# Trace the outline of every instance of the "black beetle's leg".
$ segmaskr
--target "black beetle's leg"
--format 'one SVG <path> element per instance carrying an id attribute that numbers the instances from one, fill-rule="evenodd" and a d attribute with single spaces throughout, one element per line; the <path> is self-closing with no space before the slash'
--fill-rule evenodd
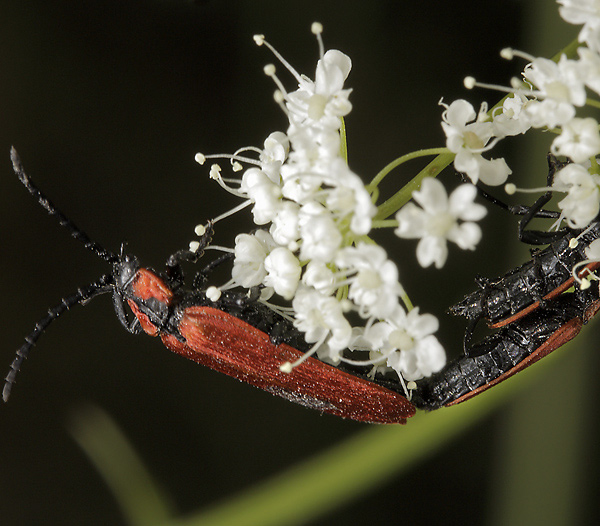
<path id="1" fill-rule="evenodd" d="M 478 181 L 476 186 L 480 195 L 493 204 L 514 215 L 519 215 L 523 216 L 519 223 L 518 232 L 519 240 L 527 244 L 536 245 L 542 245 L 549 244 L 563 237 L 567 233 L 565 229 L 553 232 L 533 230 L 525 230 L 533 218 L 552 219 L 557 219 L 561 216 L 559 212 L 546 210 L 542 208 L 551 200 L 553 194 L 551 190 L 547 191 L 536 200 L 531 206 L 517 205 L 509 205 L 497 198 L 487 193 Z M 548 164 L 547 187 L 550 188 L 554 180 L 555 173 L 566 165 L 557 160 L 555 156 L 548 154 Z M 458 174 L 464 182 L 470 182 L 468 178 L 462 174 Z"/>
<path id="2" fill-rule="evenodd" d="M 470 356 L 471 343 L 474 331 L 477 324 L 481 318 L 477 317 L 470 320 L 469 321 L 464 333 L 463 340 L 463 352 L 466 357 Z"/>
<path id="3" fill-rule="evenodd" d="M 79 288 L 76 293 L 63 298 L 60 303 L 48 310 L 48 314 L 36 323 L 35 327 L 31 333 L 25 337 L 25 342 L 18 350 L 6 377 L 2 395 L 4 401 L 8 401 L 12 387 L 15 382 L 16 376 L 23 362 L 27 357 L 29 352 L 46 329 L 52 322 L 64 312 L 75 305 L 82 303 L 98 295 L 109 292 L 113 289 L 113 279 L 111 275 L 104 275 L 97 281 L 86 286 Z"/>
<path id="4" fill-rule="evenodd" d="M 216 267 L 229 260 L 233 259 L 234 255 L 233 253 L 225 253 L 205 266 L 202 270 L 198 272 L 195 276 L 192 284 L 192 288 L 196 290 L 201 289 L 203 285 L 207 280 L 210 274 Z"/>
<path id="5" fill-rule="evenodd" d="M 113 303 L 116 314 L 118 319 L 121 324 L 126 330 L 132 334 L 139 334 L 141 331 L 141 327 L 138 318 L 136 317 L 131 321 L 128 320 L 126 312 L 124 306 L 124 300 L 122 296 L 115 290 L 113 294 Z"/>
<path id="6" fill-rule="evenodd" d="M 513 215 L 518 215 L 522 216 L 530 212 L 531 206 L 521 205 L 510 205 L 488 193 L 483 187 L 481 183 L 479 182 L 475 184 L 479 195 L 494 205 L 508 212 Z M 545 219 L 557 219 L 560 215 L 558 212 L 544 209 L 541 208 L 535 212 L 535 217 Z M 472 184 L 471 180 L 463 174 L 457 172 L 457 174 L 463 182 Z"/>
<path id="7" fill-rule="evenodd" d="M 551 189 L 538 198 L 524 215 L 519 224 L 519 239 L 523 242 L 528 244 L 537 245 L 549 244 L 565 236 L 566 230 L 562 229 L 558 231 L 550 232 L 531 230 L 524 230 L 534 217 L 541 217 L 539 214 L 543 206 L 547 204 L 551 199 L 553 194 Z M 557 160 L 555 156 L 549 154 L 547 158 L 548 164 L 547 187 L 551 188 L 554 181 L 554 176 L 565 164 Z"/>
<path id="8" fill-rule="evenodd" d="M 181 266 L 181 261 L 187 261 L 195 264 L 204 254 L 204 250 L 210 243 L 214 232 L 212 222 L 208 222 L 205 233 L 201 237 L 199 241 L 199 248 L 195 251 L 187 250 L 180 250 L 168 257 L 166 264 L 166 276 L 173 290 L 175 290 L 183 284 L 184 276 Z"/>

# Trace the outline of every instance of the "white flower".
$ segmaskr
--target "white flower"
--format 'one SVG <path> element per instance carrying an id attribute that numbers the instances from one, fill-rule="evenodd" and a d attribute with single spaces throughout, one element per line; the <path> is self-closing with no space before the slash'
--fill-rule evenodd
<path id="1" fill-rule="evenodd" d="M 600 34 L 600 6 L 596 0 L 557 0 L 563 7 L 559 8 L 560 15 L 566 21 L 572 24 L 583 24 L 583 28 L 580 32 L 579 37 L 579 42 L 586 42 L 590 48 L 596 52 L 600 52 Z"/>
<path id="2" fill-rule="evenodd" d="M 334 129 L 339 129 L 339 118 L 348 114 L 352 107 L 348 99 L 351 90 L 343 88 L 343 84 L 351 69 L 351 59 L 338 50 L 328 50 L 318 62 L 314 82 L 305 77 L 301 78 L 298 90 L 287 95 L 287 106 L 290 112 L 290 120 L 295 124 L 301 124 L 306 120 L 317 123 L 325 128 Z"/>
<path id="3" fill-rule="evenodd" d="M 327 207 L 336 217 L 337 221 L 343 221 L 346 217 L 351 216 L 350 227 L 356 235 L 367 235 L 371 229 L 371 220 L 377 210 L 373 204 L 370 195 L 365 188 L 361 179 L 353 172 L 349 168 L 343 159 L 339 158 L 331 163 L 328 177 L 324 177 L 324 182 L 333 187 L 325 192 L 325 203 Z"/>
<path id="4" fill-rule="evenodd" d="M 402 289 L 398 281 L 398 271 L 396 265 L 388 259 L 385 250 L 380 246 L 363 243 L 359 243 L 356 247 L 346 247 L 340 250 L 335 259 L 336 265 L 341 269 L 353 275 L 348 278 L 350 284 L 348 296 L 359 308 L 359 314 L 365 318 L 369 317 L 384 318 L 390 315 L 398 305 L 398 295 L 402 293 Z"/>
<path id="5" fill-rule="evenodd" d="M 560 101 L 549 98 L 541 101 L 533 100 L 529 101 L 524 110 L 525 116 L 530 122 L 532 127 L 536 128 L 540 128 L 544 127 L 553 128 L 563 125 L 571 120 L 575 115 L 576 111 L 571 103 L 564 101 Z"/>
<path id="6" fill-rule="evenodd" d="M 279 184 L 280 172 L 281 167 L 286 160 L 289 152 L 290 144 L 288 136 L 282 132 L 272 132 L 264 142 L 264 148 L 259 155 L 262 171 L 266 173 L 273 183 Z"/>
<path id="7" fill-rule="evenodd" d="M 446 361 L 445 352 L 437 340 L 432 334 L 438 329 L 439 325 L 438 319 L 429 314 L 421 315 L 416 307 L 407 314 L 399 305 L 387 320 L 374 324 L 364 332 L 363 339 L 369 342 L 373 348 L 372 357 L 376 359 L 378 354 L 382 357 L 387 356 L 387 365 L 396 371 L 398 375 L 408 380 L 417 380 L 442 369 Z"/>
<path id="8" fill-rule="evenodd" d="M 297 243 L 300 234 L 298 224 L 300 206 L 292 201 L 282 201 L 273 220 L 269 231 L 273 237 L 274 241 L 281 246 L 290 246 Z"/>
<path id="9" fill-rule="evenodd" d="M 586 101 L 586 94 L 584 84 L 580 77 L 580 68 L 578 62 L 573 60 L 567 59 L 564 54 L 560 59 L 558 63 L 546 58 L 538 57 L 525 67 L 523 74 L 524 78 L 531 82 L 539 91 L 541 97 L 569 103 L 575 106 L 583 106 Z"/>
<path id="10" fill-rule="evenodd" d="M 305 260 L 317 260 L 325 262 L 331 262 L 334 255 L 342 243 L 342 236 L 338 228 L 330 214 L 322 206 L 315 202 L 302 206 L 299 213 L 299 224 L 302 241 L 300 259 Z"/>
<path id="11" fill-rule="evenodd" d="M 600 22 L 600 4 L 595 0 L 557 0 L 557 3 L 563 6 L 559 8 L 559 13 L 564 20 L 572 24 L 583 24 Z"/>
<path id="12" fill-rule="evenodd" d="M 568 195 L 558 203 L 567 222 L 571 228 L 583 228 L 589 224 L 598 214 L 600 209 L 600 176 L 594 174 L 590 174 L 583 166 L 576 164 L 569 164 L 563 168 L 556 174 L 554 179 L 553 188 L 558 191 L 568 192 Z"/>
<path id="13" fill-rule="evenodd" d="M 493 136 L 501 138 L 508 136 L 513 136 L 524 133 L 531 128 L 531 124 L 523 108 L 529 103 L 527 98 L 520 94 L 515 93 L 512 97 L 508 97 L 503 101 L 502 112 L 494 114 L 492 124 Z"/>
<path id="14" fill-rule="evenodd" d="M 273 249 L 264 261 L 264 267 L 267 274 L 263 281 L 265 285 L 274 289 L 277 294 L 281 295 L 284 299 L 288 300 L 292 299 L 297 288 L 301 273 L 301 268 L 298 259 L 287 248 L 279 247 Z"/>
<path id="15" fill-rule="evenodd" d="M 485 122 L 486 116 L 485 107 L 481 107 L 478 116 L 470 103 L 464 100 L 460 99 L 453 102 L 449 106 L 442 103 L 446 108 L 442 115 L 443 119 L 442 126 L 447 138 L 446 144 L 449 150 L 456 154 L 454 165 L 457 170 L 464 173 L 475 183 L 479 180 L 490 185 L 499 185 L 504 183 L 511 172 L 503 159 L 488 160 L 483 158 L 481 154 L 489 148 L 488 142 L 492 136 L 493 129 L 492 122 Z"/>
<path id="16" fill-rule="evenodd" d="M 252 211 L 256 225 L 263 225 L 273 220 L 280 204 L 282 195 L 281 188 L 271 180 L 267 174 L 258 168 L 250 168 L 243 174 L 240 190 L 241 192 L 248 195 L 248 198 L 255 202 Z"/>
<path id="17" fill-rule="evenodd" d="M 586 247 L 584 251 L 587 258 L 592 261 L 600 261 L 600 239 L 596 239 L 587 247 Z"/>
<path id="18" fill-rule="evenodd" d="M 323 295 L 330 295 L 334 293 L 337 287 L 337 282 L 334 273 L 325 263 L 317 261 L 310 261 L 306 267 L 306 269 L 302 278 L 302 282 L 315 289 Z"/>
<path id="19" fill-rule="evenodd" d="M 235 240 L 235 256 L 234 265 L 232 271 L 232 276 L 235 282 L 243 287 L 250 288 L 262 284 L 267 272 L 264 266 L 264 261 L 269 251 L 274 247 L 274 242 L 270 234 L 263 230 L 258 230 L 254 235 L 244 234 L 239 234 Z"/>
<path id="20" fill-rule="evenodd" d="M 437 268 L 441 268 L 446 261 L 448 252 L 446 240 L 452 241 L 464 249 L 473 250 L 481 237 L 481 231 L 479 226 L 472 222 L 479 220 L 485 216 L 487 212 L 484 206 L 474 203 L 477 192 L 475 186 L 467 184 L 462 185 L 455 189 L 448 198 L 444 186 L 436 178 L 425 178 L 422 183 L 421 189 L 413 192 L 413 199 L 423 207 L 419 208 L 414 204 L 409 202 L 395 215 L 399 225 L 395 232 L 400 238 L 421 238 L 417 247 L 417 258 L 422 267 L 426 267 L 434 263 Z M 459 225 L 458 220 L 465 221 Z"/>
<path id="21" fill-rule="evenodd" d="M 409 381 L 419 379 L 430 376 L 434 373 L 440 371 L 446 363 L 446 357 L 444 349 L 435 336 L 431 335 L 418 341 L 412 349 L 392 355 L 392 359 L 388 360 L 388 365 L 397 371 L 401 371 L 404 378 Z"/>
<path id="22" fill-rule="evenodd" d="M 561 134 L 553 140 L 551 150 L 554 155 L 565 155 L 578 164 L 600 153 L 600 134 L 598 130 L 598 122 L 594 119 L 590 117 L 588 118 L 574 118 L 563 126 Z"/>
<path id="23" fill-rule="evenodd" d="M 316 291 L 305 286 L 299 286 L 293 301 L 293 307 L 296 313 L 294 325 L 305 334 L 307 342 L 311 343 L 319 341 L 328 336 L 327 344 L 330 350 L 337 352 L 347 348 L 352 336 L 352 328 L 344 316 L 341 303 L 331 296 L 325 296 Z"/>
<path id="24" fill-rule="evenodd" d="M 581 47 L 577 50 L 580 57 L 579 64 L 580 75 L 584 83 L 591 89 L 600 95 L 600 56 L 596 53 L 585 47 Z"/>

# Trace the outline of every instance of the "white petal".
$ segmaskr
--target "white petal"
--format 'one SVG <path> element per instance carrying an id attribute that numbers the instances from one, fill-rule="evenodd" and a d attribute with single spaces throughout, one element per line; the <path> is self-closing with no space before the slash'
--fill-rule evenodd
<path id="1" fill-rule="evenodd" d="M 422 182 L 420 189 L 413 192 L 412 195 L 413 199 L 422 206 L 425 211 L 431 214 L 438 214 L 448 210 L 448 196 L 444 185 L 437 179 L 430 177 L 425 177 Z"/>
<path id="2" fill-rule="evenodd" d="M 399 224 L 398 228 L 395 230 L 395 234 L 399 237 L 408 239 L 419 238 L 426 234 L 426 230 L 427 216 L 424 211 L 411 202 L 409 202 L 398 211 L 395 217 Z"/>
<path id="3" fill-rule="evenodd" d="M 447 259 L 448 251 L 446 242 L 444 238 L 428 236 L 421 239 L 417 246 L 417 259 L 420 265 L 424 267 L 429 267 L 433 262 L 438 269 L 442 267 Z"/>
<path id="4" fill-rule="evenodd" d="M 465 184 L 456 188 L 449 196 L 449 209 L 452 215 L 460 219 L 467 221 L 477 221 L 484 217 L 487 213 L 487 209 L 482 205 L 474 203 L 474 200 L 477 194 L 477 190 L 475 186 L 470 184 Z"/>
<path id="5" fill-rule="evenodd" d="M 448 234 L 447 238 L 457 244 L 462 249 L 474 250 L 479 241 L 481 240 L 482 234 L 480 227 L 476 224 L 471 222 L 466 222 L 452 228 Z"/>

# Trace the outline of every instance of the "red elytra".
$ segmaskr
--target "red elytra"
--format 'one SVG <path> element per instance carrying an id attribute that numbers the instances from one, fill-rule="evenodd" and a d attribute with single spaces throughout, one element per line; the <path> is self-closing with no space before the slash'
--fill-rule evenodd
<path id="1" fill-rule="evenodd" d="M 269 336 L 246 322 L 221 310 L 207 306 L 190 306 L 177 314 L 179 331 L 185 342 L 171 334 L 160 330 L 138 306 L 140 300 L 144 302 L 152 298 L 168 307 L 172 304 L 175 296 L 163 279 L 147 269 L 140 268 L 131 282 L 131 291 L 135 297 L 128 299 L 129 305 L 144 331 L 151 336 L 160 336 L 167 349 L 203 365 L 296 403 L 334 415 L 363 422 L 378 423 L 406 423 L 406 419 L 415 414 L 415 408 L 405 397 L 375 383 L 347 373 L 311 357 L 293 369 L 291 373 L 282 372 L 279 367 L 286 362 L 295 362 L 304 353 L 284 343 L 276 345 L 271 342 Z"/>
<path id="2" fill-rule="evenodd" d="M 206 306 L 191 306 L 184 309 L 179 322 L 179 330 L 185 342 L 168 333 L 160 332 L 137 307 L 131 299 L 129 303 L 145 331 L 152 336 L 160 336 L 165 346 L 172 351 L 198 363 L 286 399 L 319 411 L 362 422 L 375 423 L 406 423 L 406 419 L 415 414 L 415 408 L 405 397 L 378 384 L 350 374 L 310 357 L 288 374 L 279 370 L 284 362 L 294 362 L 304 353 L 284 343 L 276 345 L 271 342 L 269 336 L 246 322 L 221 310 Z"/>

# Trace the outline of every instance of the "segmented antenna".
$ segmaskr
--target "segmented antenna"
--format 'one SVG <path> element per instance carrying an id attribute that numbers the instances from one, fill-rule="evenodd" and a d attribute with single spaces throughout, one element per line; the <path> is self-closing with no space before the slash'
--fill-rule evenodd
<path id="1" fill-rule="evenodd" d="M 118 260 L 118 256 L 102 247 L 97 243 L 93 241 L 79 228 L 70 220 L 56 208 L 54 204 L 48 199 L 42 191 L 38 189 L 25 172 L 18 154 L 15 148 L 11 146 L 11 160 L 13 164 L 13 168 L 19 179 L 29 192 L 50 215 L 56 217 L 60 225 L 66 228 L 70 233 L 72 237 L 83 243 L 84 246 L 106 261 L 113 263 Z"/>
<path id="2" fill-rule="evenodd" d="M 25 337 L 25 342 L 17 352 L 6 377 L 2 395 L 4 402 L 7 402 L 14 384 L 16 376 L 23 362 L 27 357 L 30 350 L 35 344 L 47 327 L 53 321 L 64 312 L 73 306 L 84 302 L 98 295 L 112 291 L 114 287 L 113 282 L 113 277 L 110 275 L 104 275 L 97 281 L 78 289 L 76 293 L 63 298 L 59 304 L 50 309 L 45 317 L 36 323 L 35 327 L 31 333 Z"/>

